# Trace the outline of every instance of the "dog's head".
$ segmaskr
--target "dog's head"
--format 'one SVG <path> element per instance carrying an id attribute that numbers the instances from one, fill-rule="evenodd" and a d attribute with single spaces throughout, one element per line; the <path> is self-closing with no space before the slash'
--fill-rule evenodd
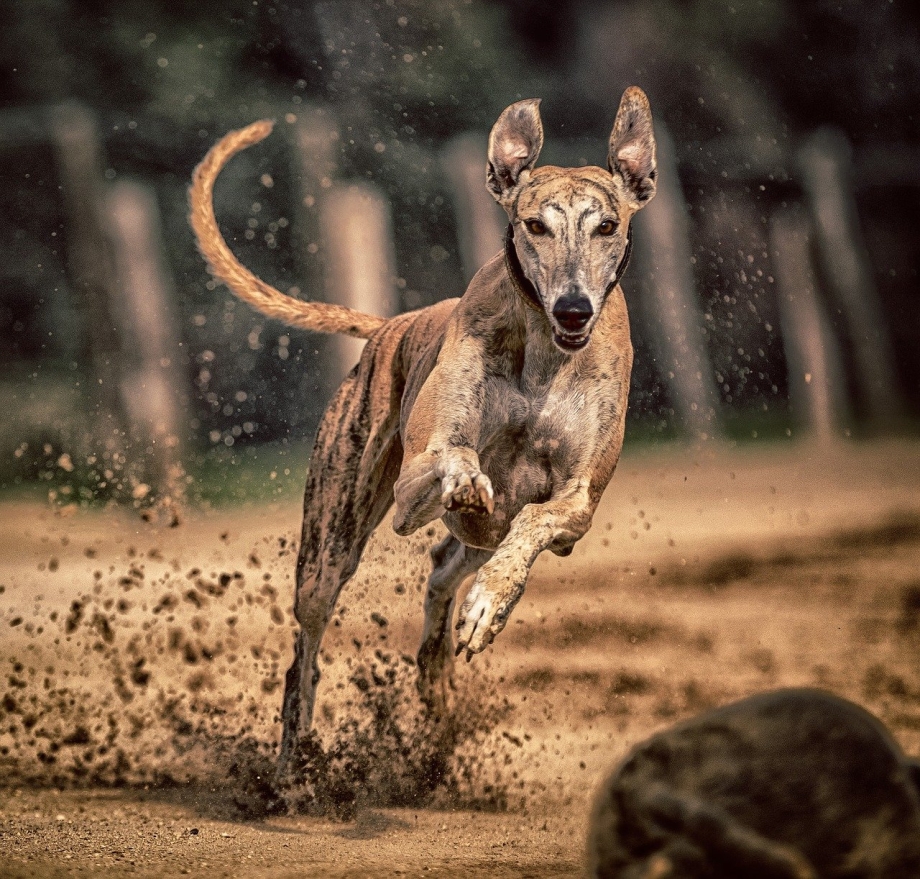
<path id="1" fill-rule="evenodd" d="M 585 347 L 607 296 L 614 287 L 627 248 L 630 218 L 653 197 L 656 187 L 655 143 L 649 101 L 642 90 L 634 86 L 624 92 L 610 137 L 607 171 L 598 167 L 566 168 L 547 166 L 534 169 L 543 141 L 538 99 L 515 102 L 502 113 L 489 135 L 487 187 L 508 215 L 513 228 L 515 248 L 523 273 L 535 288 L 552 327 L 554 341 L 561 350 L 571 353 Z"/>

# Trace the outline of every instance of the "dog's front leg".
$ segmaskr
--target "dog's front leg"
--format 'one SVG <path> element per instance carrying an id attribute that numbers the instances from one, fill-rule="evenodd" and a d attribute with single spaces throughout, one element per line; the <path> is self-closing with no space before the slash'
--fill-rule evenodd
<path id="1" fill-rule="evenodd" d="M 407 535 L 444 514 L 445 510 L 455 510 L 464 508 L 481 509 L 491 514 L 494 508 L 494 491 L 489 477 L 480 471 L 478 455 L 472 448 L 454 446 L 426 452 L 414 458 L 404 466 L 394 490 L 396 505 L 394 528 L 400 535 Z"/>
<path id="2" fill-rule="evenodd" d="M 465 650 L 468 662 L 474 653 L 483 651 L 504 627 L 511 612 L 523 593 L 529 572 L 539 553 L 551 546 L 567 550 L 588 531 L 596 505 L 590 498 L 587 484 L 579 482 L 542 504 L 527 504 L 516 516 L 507 535 L 498 547 L 492 559 L 482 566 L 460 610 L 457 625 L 458 632 L 457 655 Z"/>
<path id="3" fill-rule="evenodd" d="M 447 336 L 437 363 L 421 388 L 403 427 L 404 458 L 400 474 L 394 486 L 396 509 L 393 525 L 398 534 L 407 535 L 444 514 L 446 510 L 472 509 L 492 513 L 494 509 L 494 490 L 489 477 L 481 471 L 477 450 L 482 428 L 482 406 L 488 381 L 484 364 L 483 341 L 460 327 L 452 327 Z"/>

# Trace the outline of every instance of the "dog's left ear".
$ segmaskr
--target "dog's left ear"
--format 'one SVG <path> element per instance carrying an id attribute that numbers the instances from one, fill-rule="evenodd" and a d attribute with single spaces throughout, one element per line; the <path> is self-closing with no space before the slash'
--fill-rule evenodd
<path id="1" fill-rule="evenodd" d="M 651 111 L 648 99 L 643 90 L 633 85 L 624 92 L 610 137 L 608 163 L 611 172 L 620 175 L 629 190 L 635 198 L 638 208 L 642 207 L 655 195 L 657 170 L 655 142 Z"/>
<path id="2" fill-rule="evenodd" d="M 487 187 L 497 200 L 501 201 L 502 196 L 519 182 L 522 174 L 531 170 L 536 162 L 543 144 L 543 131 L 539 111 L 540 99 L 529 99 L 514 103 L 504 110 L 490 132 L 488 147 Z"/>

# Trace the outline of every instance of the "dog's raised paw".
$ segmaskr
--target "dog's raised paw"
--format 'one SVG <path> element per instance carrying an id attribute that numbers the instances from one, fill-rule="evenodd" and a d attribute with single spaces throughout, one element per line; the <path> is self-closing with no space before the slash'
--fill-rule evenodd
<path id="1" fill-rule="evenodd" d="M 492 515 L 494 508 L 494 492 L 491 481 L 484 473 L 475 471 L 471 473 L 463 472 L 455 475 L 451 474 L 443 477 L 441 487 L 441 504 L 449 511 L 465 510 L 485 512 Z"/>
<path id="2" fill-rule="evenodd" d="M 458 634 L 455 656 L 465 651 L 468 663 L 474 654 L 482 652 L 504 628 L 510 608 L 506 601 L 483 586 L 477 581 L 470 590 L 460 610 L 456 626 Z"/>

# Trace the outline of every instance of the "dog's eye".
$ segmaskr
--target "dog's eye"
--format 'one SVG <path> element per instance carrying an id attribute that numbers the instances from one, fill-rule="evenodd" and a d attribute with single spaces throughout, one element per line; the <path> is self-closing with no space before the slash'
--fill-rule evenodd
<path id="1" fill-rule="evenodd" d="M 527 229 L 532 235 L 541 236 L 545 234 L 547 230 L 545 225 L 540 220 L 527 220 L 525 223 Z"/>
<path id="2" fill-rule="evenodd" d="M 609 236 L 616 232 L 617 224 L 614 220 L 606 219 L 598 227 L 597 231 L 600 235 Z"/>

